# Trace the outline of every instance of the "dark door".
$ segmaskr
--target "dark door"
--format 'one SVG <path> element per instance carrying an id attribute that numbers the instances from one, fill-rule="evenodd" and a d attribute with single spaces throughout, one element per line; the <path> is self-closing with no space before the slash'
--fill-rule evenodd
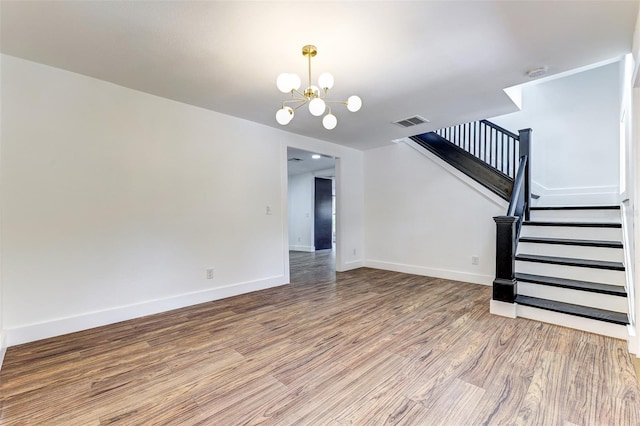
<path id="1" fill-rule="evenodd" d="M 315 207 L 314 211 L 315 217 L 314 229 L 315 237 L 315 250 L 332 249 L 332 179 L 315 178 Z"/>

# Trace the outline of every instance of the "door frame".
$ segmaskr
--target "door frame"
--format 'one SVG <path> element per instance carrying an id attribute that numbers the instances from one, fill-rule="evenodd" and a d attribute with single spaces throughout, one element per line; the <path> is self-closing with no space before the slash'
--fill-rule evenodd
<path id="1" fill-rule="evenodd" d="M 343 232 L 340 219 L 341 215 L 341 192 L 340 187 L 342 162 L 340 157 L 329 153 L 321 149 L 317 149 L 291 144 L 281 143 L 281 157 L 282 161 L 281 174 L 281 198 L 282 202 L 281 209 L 282 215 L 281 215 L 283 234 L 283 263 L 285 282 L 290 283 L 289 235 L 288 230 L 289 223 L 288 210 L 289 203 L 288 196 L 288 156 L 287 151 L 289 147 L 317 153 L 323 155 L 334 158 L 335 164 L 334 163 L 335 172 L 334 181 L 336 194 L 335 195 L 336 223 L 335 266 L 336 271 L 340 271 L 344 270 L 343 261 L 341 255 L 341 245 Z"/>

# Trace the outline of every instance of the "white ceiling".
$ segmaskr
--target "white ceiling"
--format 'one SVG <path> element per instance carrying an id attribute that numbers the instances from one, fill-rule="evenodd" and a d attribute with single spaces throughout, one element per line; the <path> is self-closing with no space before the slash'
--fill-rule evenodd
<path id="1" fill-rule="evenodd" d="M 113 82 L 124 86 L 276 127 L 275 113 L 286 96 L 275 88 L 276 77 L 283 71 L 306 75 L 306 61 L 300 53 L 304 44 L 316 44 L 319 54 L 313 59 L 314 80 L 321 72 L 330 71 L 337 80 L 329 98 L 342 100 L 355 93 L 363 99 L 363 108 L 354 114 L 339 106 L 334 110 L 339 126 L 330 132 L 322 127 L 320 119 L 301 109 L 285 130 L 361 149 L 387 145 L 393 139 L 433 130 L 443 126 L 512 112 L 516 108 L 501 89 L 528 81 L 526 70 L 546 65 L 550 75 L 628 54 L 638 11 L 638 1 L 542 1 L 538 2 L 474 1 L 277 2 L 209 1 L 1 1 L 1 52 Z M 417 114 L 432 122 L 406 130 L 390 123 Z"/>

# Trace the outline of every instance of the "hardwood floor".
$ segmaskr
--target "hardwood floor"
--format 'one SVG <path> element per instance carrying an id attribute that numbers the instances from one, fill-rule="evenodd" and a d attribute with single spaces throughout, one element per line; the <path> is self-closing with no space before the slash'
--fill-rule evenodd
<path id="1" fill-rule="evenodd" d="M 256 424 L 300 425 L 389 424 L 442 425 L 640 425 L 640 392 L 632 360 L 623 341 L 523 319 L 506 319 L 488 314 L 489 287 L 365 268 L 338 274 L 321 265 L 333 261 L 331 252 L 312 254 L 291 253 L 292 284 L 64 336 L 9 348 L 0 374 L 1 424 L 56 425 L 146 424 L 215 425 Z"/>

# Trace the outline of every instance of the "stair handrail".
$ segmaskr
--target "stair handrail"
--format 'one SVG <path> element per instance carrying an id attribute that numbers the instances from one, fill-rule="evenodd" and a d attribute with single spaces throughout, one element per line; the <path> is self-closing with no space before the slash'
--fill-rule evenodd
<path id="1" fill-rule="evenodd" d="M 485 120 L 480 120 L 480 122 L 499 131 L 499 132 L 504 133 L 508 135 L 512 138 L 518 140 L 520 136 L 516 134 L 492 122 L 488 120 L 484 119 Z"/>
<path id="2" fill-rule="evenodd" d="M 527 162 L 528 164 L 528 156 L 525 155 L 520 158 L 518 169 L 516 176 L 507 214 L 507 216 L 515 216 L 522 217 L 525 209 L 525 191 L 524 184 Z"/>

